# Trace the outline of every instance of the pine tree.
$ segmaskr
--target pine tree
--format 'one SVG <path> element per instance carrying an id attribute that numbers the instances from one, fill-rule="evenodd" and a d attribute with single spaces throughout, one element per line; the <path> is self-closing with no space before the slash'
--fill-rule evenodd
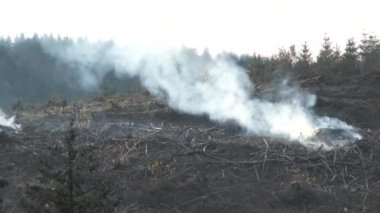
<path id="1" fill-rule="evenodd" d="M 375 71 L 375 70 L 379 71 L 380 61 L 380 42 L 375 35 L 370 34 L 372 35 L 363 34 L 363 39 L 361 40 L 361 44 L 359 45 L 361 62 L 362 62 L 362 67 L 361 71 L 364 72 L 368 72 Z"/>
<path id="2" fill-rule="evenodd" d="M 342 71 L 346 73 L 350 73 L 351 74 L 357 72 L 359 68 L 359 60 L 358 49 L 356 45 L 356 43 L 353 38 L 349 38 L 346 44 L 345 51 L 342 57 L 341 66 Z"/>
<path id="3" fill-rule="evenodd" d="M 331 45 L 331 43 L 330 38 L 325 35 L 325 36 L 323 39 L 322 49 L 321 49 L 319 54 L 317 58 L 317 64 L 323 67 L 327 67 L 331 65 L 334 59 L 334 51 Z"/>
<path id="4" fill-rule="evenodd" d="M 306 42 L 302 45 L 301 53 L 300 51 L 298 58 L 297 56 L 297 61 L 295 66 L 295 70 L 299 73 L 300 77 L 308 74 L 311 70 L 311 66 L 312 62 L 313 62 L 311 53 L 309 48 Z"/>
<path id="5" fill-rule="evenodd" d="M 280 49 L 278 55 L 280 66 L 281 69 L 288 69 L 288 70 L 293 68 L 297 60 L 297 54 L 296 50 L 295 45 L 291 45 L 289 48 L 289 50 L 284 49 Z"/>
<path id="6" fill-rule="evenodd" d="M 310 50 L 306 42 L 302 45 L 302 47 L 301 52 L 298 58 L 298 60 L 300 63 L 304 63 L 308 65 L 310 65 L 312 61 L 312 59 L 311 55 Z"/>
<path id="7" fill-rule="evenodd" d="M 334 49 L 332 57 L 333 59 L 333 63 L 334 65 L 338 64 L 341 60 L 342 59 L 341 52 L 341 51 L 338 45 L 336 45 Z"/>

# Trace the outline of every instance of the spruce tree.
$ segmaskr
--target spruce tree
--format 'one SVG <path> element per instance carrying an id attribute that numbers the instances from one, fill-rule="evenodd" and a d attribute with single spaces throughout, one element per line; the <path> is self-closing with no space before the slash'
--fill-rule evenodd
<path id="1" fill-rule="evenodd" d="M 305 76 L 309 74 L 311 70 L 311 66 L 312 62 L 313 62 L 311 53 L 309 48 L 306 42 L 302 45 L 302 46 L 301 50 L 297 58 L 297 63 L 296 61 L 295 69 L 298 73 L 299 77 L 301 77 Z"/>
<path id="2" fill-rule="evenodd" d="M 341 66 L 342 72 L 352 74 L 358 72 L 359 66 L 359 60 L 358 49 L 356 43 L 353 38 L 349 38 L 346 44 L 345 51 L 342 57 Z"/>
<path id="3" fill-rule="evenodd" d="M 321 49 L 319 54 L 317 58 L 317 62 L 318 64 L 323 66 L 327 66 L 331 65 L 332 62 L 334 57 L 334 51 L 332 47 L 331 42 L 329 37 L 325 36 L 323 39 L 322 49 Z"/>
<path id="4" fill-rule="evenodd" d="M 359 46 L 360 52 L 360 56 L 362 64 L 361 71 L 365 73 L 375 71 L 380 71 L 380 42 L 375 35 L 369 34 L 371 35 L 365 34 L 363 34 L 363 40 L 362 38 L 361 43 Z"/>

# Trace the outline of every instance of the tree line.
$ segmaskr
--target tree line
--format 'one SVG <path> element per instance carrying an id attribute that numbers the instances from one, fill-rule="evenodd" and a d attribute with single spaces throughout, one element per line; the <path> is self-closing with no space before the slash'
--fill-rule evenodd
<path id="1" fill-rule="evenodd" d="M 81 86 L 79 74 L 81 66 L 65 62 L 44 51 L 43 43 L 63 49 L 71 45 L 75 45 L 79 42 L 91 44 L 86 38 L 73 39 L 66 37 L 47 35 L 28 37 L 21 34 L 14 38 L 7 37 L 0 38 L 0 106 L 4 106 L 21 101 L 34 103 L 54 97 L 61 99 L 69 99 L 100 94 L 108 94 L 118 92 L 132 92 L 142 90 L 137 79 L 117 76 L 112 68 L 99 67 L 95 64 L 89 65 L 89 69 L 108 69 L 97 90 L 87 90 Z M 282 77 L 284 73 L 293 75 L 297 78 L 307 78 L 314 75 L 321 75 L 330 78 L 340 78 L 351 75 L 357 75 L 380 72 L 380 42 L 376 35 L 364 33 L 362 39 L 358 42 L 351 38 L 347 42 L 343 50 L 333 44 L 328 36 L 324 37 L 319 54 L 314 58 L 307 43 L 302 44 L 299 50 L 293 45 L 286 49 L 281 49 L 274 55 L 267 57 L 256 54 L 238 56 L 232 53 L 228 54 L 236 63 L 246 69 L 253 81 L 257 83 L 270 81 L 277 75 Z"/>
<path id="2" fill-rule="evenodd" d="M 101 73 L 107 73 L 102 80 L 99 88 L 90 90 L 83 87 L 80 81 L 80 76 L 81 66 L 78 64 L 66 62 L 51 54 L 45 51 L 42 44 L 48 45 L 55 48 L 66 49 L 64 48 L 80 43 L 87 43 L 91 46 L 91 42 L 84 38 L 74 39 L 68 37 L 64 37 L 48 35 L 35 35 L 32 37 L 25 37 L 23 33 L 13 38 L 0 38 L 0 106 L 8 106 L 20 101 L 30 103 L 42 102 L 52 98 L 63 99 L 70 99 L 83 97 L 91 95 L 108 94 L 118 92 L 128 92 L 137 90 L 140 88 L 138 80 L 126 77 L 121 77 L 117 76 L 112 68 L 102 67 L 98 68 L 97 64 L 88 65 L 90 69 L 109 69 Z"/>
<path id="3" fill-rule="evenodd" d="M 285 73 L 292 75 L 299 79 L 306 78 L 311 76 L 320 75 L 328 78 L 335 79 L 342 78 L 346 76 L 351 76 L 371 73 L 380 72 L 380 42 L 376 35 L 370 34 L 363 34 L 362 38 L 358 43 L 352 38 L 347 40 L 344 50 L 341 50 L 337 45 L 333 45 L 329 37 L 325 35 L 319 52 L 317 56 L 313 57 L 308 45 L 306 42 L 302 44 L 300 50 L 297 51 L 295 45 L 291 45 L 288 49 L 280 49 L 278 53 L 268 57 L 264 57 L 257 54 L 249 55 L 244 55 L 239 57 L 235 56 L 237 63 L 247 69 L 252 79 L 256 82 L 269 81 L 274 75 L 278 73 L 282 75 Z"/>

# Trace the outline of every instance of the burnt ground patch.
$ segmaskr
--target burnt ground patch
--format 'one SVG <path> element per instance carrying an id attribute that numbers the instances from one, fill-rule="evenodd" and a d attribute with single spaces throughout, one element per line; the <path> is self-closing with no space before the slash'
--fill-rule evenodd
<path id="1" fill-rule="evenodd" d="M 148 95 L 140 94 L 126 96 L 118 95 L 62 104 L 58 102 L 34 108 L 17 110 L 18 122 L 23 123 L 23 129 L 18 135 L 7 129 L 0 133 L 0 212 L 227 212 L 378 212 L 380 208 L 380 131 L 378 123 L 378 97 L 369 95 L 370 89 L 360 84 L 364 79 L 349 79 L 343 84 L 324 82 L 303 85 L 321 96 L 317 106 L 318 113 L 337 116 L 362 128 L 363 139 L 352 145 L 331 151 L 309 150 L 299 145 L 276 139 L 248 136 L 234 127 L 224 126 L 210 122 L 204 117 L 194 117 L 173 112 Z M 67 138 L 71 129 L 75 137 L 71 140 Z M 73 126 L 69 128 L 71 119 L 75 121 Z M 355 84 L 359 89 L 354 90 Z"/>

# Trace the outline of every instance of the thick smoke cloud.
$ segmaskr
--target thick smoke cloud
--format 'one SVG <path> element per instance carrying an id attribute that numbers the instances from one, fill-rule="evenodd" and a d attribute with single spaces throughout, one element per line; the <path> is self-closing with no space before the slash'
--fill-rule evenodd
<path id="1" fill-rule="evenodd" d="M 316 101 L 316 97 L 293 87 L 287 87 L 285 83 L 277 96 L 284 97 L 272 101 L 255 96 L 254 86 L 244 70 L 227 57 L 221 56 L 213 58 L 206 54 L 199 54 L 194 50 L 186 48 L 158 49 L 135 47 L 119 47 L 110 43 L 106 44 L 102 43 L 96 44 L 80 43 L 74 46 L 70 46 L 64 49 L 59 49 L 43 44 L 45 51 L 69 63 L 81 64 L 81 78 L 82 86 L 86 88 L 95 88 L 105 74 L 101 69 L 96 70 L 87 68 L 95 64 L 101 67 L 112 67 L 118 75 L 137 76 L 141 81 L 142 85 L 154 95 L 166 101 L 167 105 L 176 110 L 195 115 L 206 115 L 212 120 L 218 122 L 234 122 L 243 128 L 250 134 L 283 138 L 291 141 L 296 140 L 307 146 L 318 147 L 322 145 L 327 149 L 336 146 L 341 146 L 361 138 L 354 128 L 346 123 L 335 118 L 316 116 L 312 109 Z M 315 136 L 320 129 L 344 130 L 344 137 L 332 138 L 327 141 Z"/>
<path id="2" fill-rule="evenodd" d="M 4 113 L 2 109 L 0 109 L 0 126 L 3 126 L 11 128 L 15 130 L 19 130 L 21 127 L 21 125 L 15 123 L 15 116 L 9 117 Z"/>

